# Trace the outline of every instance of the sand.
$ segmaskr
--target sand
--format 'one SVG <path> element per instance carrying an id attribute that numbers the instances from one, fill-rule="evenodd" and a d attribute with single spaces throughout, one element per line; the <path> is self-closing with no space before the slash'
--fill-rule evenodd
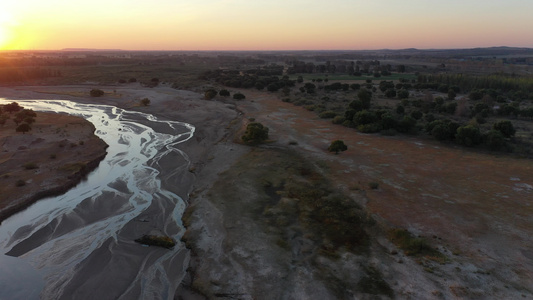
<path id="1" fill-rule="evenodd" d="M 0 187 L 0 222 L 11 215 L 42 198 L 63 193 L 78 183 L 89 172 L 94 169 L 105 156 L 107 144 L 94 135 L 94 126 L 84 119 L 62 114 L 44 113 L 38 112 L 31 131 L 24 134 L 15 131 L 16 124 L 10 119 L 4 126 L 0 127 Z M 24 186 L 17 186 L 17 182 L 23 182 Z"/>

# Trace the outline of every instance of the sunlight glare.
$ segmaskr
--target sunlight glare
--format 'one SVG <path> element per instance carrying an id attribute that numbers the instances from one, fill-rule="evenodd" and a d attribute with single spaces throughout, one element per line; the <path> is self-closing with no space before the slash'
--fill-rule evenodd
<path id="1" fill-rule="evenodd" d="M 13 18 L 5 11 L 0 11 L 0 50 L 7 46 L 8 43 L 10 38 L 10 32 L 9 28 L 14 22 Z"/>

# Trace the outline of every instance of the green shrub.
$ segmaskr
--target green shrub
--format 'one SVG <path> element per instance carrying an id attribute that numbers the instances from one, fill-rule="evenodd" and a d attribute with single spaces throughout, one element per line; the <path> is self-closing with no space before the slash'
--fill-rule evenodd
<path id="1" fill-rule="evenodd" d="M 464 145 L 470 147 L 472 147 L 481 143 L 482 141 L 482 136 L 480 131 L 478 127 L 472 125 L 468 125 L 466 126 L 462 126 L 457 129 L 456 138 L 456 142 L 459 144 Z"/>
<path id="2" fill-rule="evenodd" d="M 325 111 L 319 114 L 319 116 L 320 118 L 327 119 L 333 118 L 337 116 L 337 115 L 338 114 L 333 111 Z"/>
<path id="3" fill-rule="evenodd" d="M 342 151 L 346 151 L 347 149 L 347 147 L 342 140 L 336 140 L 332 142 L 328 148 L 328 151 L 331 152 L 335 152 L 335 154 L 337 154 Z"/>
<path id="4" fill-rule="evenodd" d="M 346 119 L 342 116 L 335 116 L 332 121 L 333 124 L 343 124 L 343 123 L 345 120 Z"/>
<path id="5" fill-rule="evenodd" d="M 242 100 L 246 98 L 244 94 L 238 92 L 233 95 L 233 99 L 238 100 Z"/>
<path id="6" fill-rule="evenodd" d="M 510 137 L 515 135 L 516 131 L 511 121 L 507 120 L 502 120 L 504 121 L 499 121 L 497 122 L 493 125 L 493 129 L 498 131 L 502 133 L 505 137 L 510 138 Z"/>
<path id="7" fill-rule="evenodd" d="M 495 130 L 492 130 L 488 132 L 488 133 L 484 135 L 483 140 L 484 138 L 484 143 L 487 145 L 490 150 L 496 151 L 503 150 L 506 146 L 506 140 L 503 134 L 499 131 Z"/>
<path id="8" fill-rule="evenodd" d="M 252 122 L 247 125 L 247 128 L 243 136 L 242 135 L 242 139 L 245 143 L 252 144 L 257 144 L 262 142 L 268 139 L 269 128 L 257 122 Z"/>

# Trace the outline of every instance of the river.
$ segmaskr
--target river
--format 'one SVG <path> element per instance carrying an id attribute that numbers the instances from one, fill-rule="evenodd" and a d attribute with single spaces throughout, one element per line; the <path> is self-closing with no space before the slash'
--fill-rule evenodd
<path id="1" fill-rule="evenodd" d="M 97 135 L 109 145 L 105 159 L 83 182 L 63 195 L 44 199 L 4 221 L 0 227 L 0 299 L 171 299 L 188 266 L 189 252 L 180 241 L 184 230 L 180 219 L 186 204 L 178 195 L 162 187 L 160 176 L 161 164 L 174 170 L 167 175 L 165 182 L 182 183 L 181 177 L 190 163 L 186 154 L 177 147 L 193 136 L 195 129 L 191 124 L 174 121 L 160 120 L 152 115 L 105 105 L 83 104 L 67 101 L 46 100 L 17 101 L 21 106 L 38 111 L 51 111 L 81 116 L 95 125 Z M 133 240 L 149 233 L 169 235 L 179 243 L 171 250 L 140 245 Z"/>

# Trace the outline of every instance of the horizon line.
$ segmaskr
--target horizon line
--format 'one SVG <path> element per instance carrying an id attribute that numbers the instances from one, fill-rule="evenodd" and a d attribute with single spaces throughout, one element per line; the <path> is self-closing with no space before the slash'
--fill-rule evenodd
<path id="1" fill-rule="evenodd" d="M 443 48 L 416 48 L 412 47 L 408 48 L 392 48 L 370 49 L 289 49 L 282 50 L 268 49 L 257 50 L 235 49 L 231 50 L 227 49 L 203 50 L 202 49 L 190 50 L 153 49 L 152 50 L 144 49 L 135 49 L 131 50 L 123 49 L 89 48 L 80 47 L 56 49 L 0 49 L 0 52 L 37 52 L 35 51 L 52 52 L 70 51 L 74 52 L 76 51 L 83 52 L 81 51 L 98 52 L 106 51 L 113 52 L 322 52 L 331 51 L 335 52 L 346 51 L 354 52 L 361 51 L 402 51 L 411 50 L 424 51 L 447 50 L 462 50 L 485 49 L 503 48 L 516 49 L 524 49 L 533 50 L 533 47 L 509 46 L 485 46 L 487 47 Z"/>

